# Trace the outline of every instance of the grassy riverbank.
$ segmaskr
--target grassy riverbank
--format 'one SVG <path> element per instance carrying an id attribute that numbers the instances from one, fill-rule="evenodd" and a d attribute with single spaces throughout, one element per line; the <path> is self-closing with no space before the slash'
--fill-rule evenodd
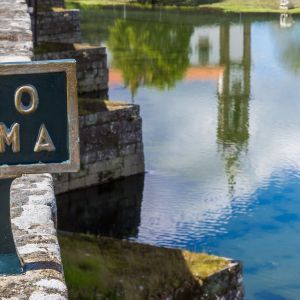
<path id="1" fill-rule="evenodd" d="M 287 11 L 279 9 L 279 1 L 269 0 L 263 0 L 265 1 L 257 0 L 223 0 L 210 4 L 190 5 L 188 0 L 184 1 L 180 1 L 181 5 L 178 5 L 179 1 L 173 0 L 165 0 L 163 7 L 166 9 L 177 9 L 179 8 L 185 10 L 194 9 L 192 10 L 198 9 L 199 11 L 204 10 L 211 10 L 222 11 L 226 13 L 286 13 Z M 122 6 L 126 4 L 133 7 L 140 8 L 151 8 L 151 6 L 147 4 L 144 5 L 140 4 L 135 0 L 65 0 L 69 6 L 80 6 L 84 7 L 89 6 Z M 288 13 L 295 14 L 295 13 L 300 14 L 300 0 L 293 0 L 294 8 L 289 10 Z"/>
<path id="2" fill-rule="evenodd" d="M 169 295 L 180 289 L 191 291 L 195 288 L 209 294 L 219 295 L 227 288 L 231 288 L 229 280 L 221 281 L 220 272 L 230 266 L 231 275 L 233 271 L 231 262 L 225 259 L 205 254 L 198 254 L 185 251 L 161 248 L 106 238 L 100 238 L 84 235 L 59 235 L 65 273 L 70 299 L 149 299 L 156 298 L 160 295 Z M 220 274 L 214 279 L 210 276 L 216 273 Z"/>

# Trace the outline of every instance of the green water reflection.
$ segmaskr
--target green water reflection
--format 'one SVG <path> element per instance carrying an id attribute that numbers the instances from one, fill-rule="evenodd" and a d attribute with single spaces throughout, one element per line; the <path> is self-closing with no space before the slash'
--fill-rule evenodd
<path id="1" fill-rule="evenodd" d="M 109 27 L 109 33 L 108 46 L 113 56 L 112 63 L 112 67 L 121 70 L 125 86 L 129 88 L 134 96 L 139 86 L 152 86 L 161 89 L 174 87 L 175 83 L 183 78 L 185 72 L 189 65 L 189 44 L 191 35 L 193 31 L 193 27 L 189 25 L 164 23 L 143 22 L 138 25 L 135 22 L 119 19 L 115 21 L 114 25 Z"/>

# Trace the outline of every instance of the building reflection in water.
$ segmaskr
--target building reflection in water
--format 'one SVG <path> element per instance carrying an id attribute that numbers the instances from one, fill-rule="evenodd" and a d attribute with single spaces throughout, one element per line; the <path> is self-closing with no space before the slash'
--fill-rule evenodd
<path id="1" fill-rule="evenodd" d="M 191 39 L 191 65 L 198 70 L 198 80 L 203 79 L 207 80 L 210 79 L 218 81 L 217 99 L 218 103 L 218 111 L 217 142 L 219 147 L 219 151 L 223 158 L 227 175 L 230 194 L 233 194 L 236 177 L 239 169 L 240 160 L 243 153 L 247 151 L 249 136 L 249 104 L 251 92 L 251 25 L 250 21 L 246 20 L 239 23 L 233 23 L 228 20 L 224 20 L 220 25 L 212 26 L 202 26 L 195 28 L 194 33 Z M 206 75 L 206 78 L 199 77 L 200 71 Z M 211 76 L 213 73 L 216 77 Z"/>
<path id="2" fill-rule="evenodd" d="M 293 26 L 295 22 L 293 19 L 292 15 L 284 13 L 285 14 L 280 14 L 280 27 L 283 28 L 289 28 Z"/>
<path id="3" fill-rule="evenodd" d="M 231 54 L 234 50 L 230 42 L 232 37 L 229 23 L 222 24 L 220 30 L 220 65 L 224 66 L 224 71 L 218 82 L 218 116 L 217 139 L 224 160 L 226 172 L 227 173 L 230 193 L 232 194 L 234 190 L 235 178 L 238 171 L 239 163 L 241 154 L 247 150 L 249 135 L 249 106 L 251 82 L 251 24 L 244 21 L 240 32 L 242 33 L 238 39 L 240 43 L 236 45 L 242 49 L 241 56 L 239 60 L 232 59 Z"/>
<path id="4" fill-rule="evenodd" d="M 86 233 L 111 237 L 122 238 L 136 237 L 138 233 L 138 227 L 140 223 L 141 205 L 143 195 L 144 181 L 144 175 L 136 175 L 107 184 L 67 193 L 57 196 L 58 212 L 58 230 L 81 233 Z"/>

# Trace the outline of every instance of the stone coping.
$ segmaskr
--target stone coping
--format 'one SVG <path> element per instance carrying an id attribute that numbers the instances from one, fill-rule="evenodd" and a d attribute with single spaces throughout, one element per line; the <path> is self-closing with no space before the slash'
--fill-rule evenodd
<path id="1" fill-rule="evenodd" d="M 54 193 L 52 176 L 49 174 L 40 174 L 38 175 L 25 175 L 14 180 L 11 189 L 11 220 L 13 233 L 17 249 L 24 267 L 24 273 L 20 275 L 8 276 L 2 276 L 0 279 L 0 289 L 1 299 L 13 300 L 18 299 L 22 299 L 39 300 L 43 299 L 60 300 L 67 299 L 68 295 L 64 279 L 63 269 L 61 261 L 59 244 L 58 243 L 56 229 L 56 201 Z"/>
<path id="2" fill-rule="evenodd" d="M 0 62 L 17 61 L 29 61 L 32 54 L 32 48 L 33 46 L 32 41 L 31 22 L 29 14 L 27 12 L 27 5 L 25 0 L 1 0 L 0 17 Z"/>

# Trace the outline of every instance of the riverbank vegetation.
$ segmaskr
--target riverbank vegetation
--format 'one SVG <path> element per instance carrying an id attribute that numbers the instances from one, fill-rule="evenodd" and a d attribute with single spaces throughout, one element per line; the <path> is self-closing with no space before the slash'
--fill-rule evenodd
<path id="1" fill-rule="evenodd" d="M 228 13 L 280 13 L 287 12 L 286 10 L 279 9 L 279 1 L 269 0 L 260 1 L 260 0 L 186 0 L 67 0 L 68 6 L 119 6 L 128 5 L 133 7 L 146 8 L 152 8 L 152 4 L 167 9 L 178 9 L 178 8 L 186 10 L 191 9 L 208 10 L 222 11 Z M 288 13 L 294 14 L 295 13 L 300 13 L 300 0 L 294 0 L 293 2 L 294 8 L 288 10 Z"/>

